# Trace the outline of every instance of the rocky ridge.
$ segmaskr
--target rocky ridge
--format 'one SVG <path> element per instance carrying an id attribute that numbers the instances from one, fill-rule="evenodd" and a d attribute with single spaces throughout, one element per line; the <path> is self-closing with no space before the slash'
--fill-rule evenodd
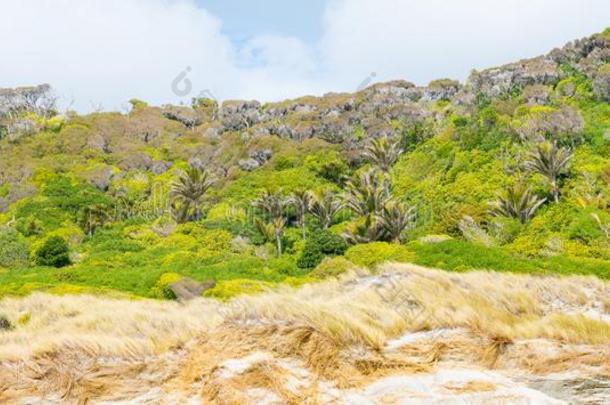
<path id="1" fill-rule="evenodd" d="M 195 109 L 182 106 L 166 106 L 161 109 L 162 116 L 191 128 L 204 125 L 208 135 L 219 135 L 226 132 L 239 131 L 250 137 L 270 135 L 296 140 L 319 137 L 335 143 L 353 142 L 356 130 L 361 128 L 367 136 L 393 135 L 391 121 L 396 120 L 419 121 L 439 115 L 430 104 L 442 100 L 467 109 L 475 103 L 477 96 L 498 97 L 505 93 L 521 89 L 525 92 L 529 101 L 534 104 L 545 104 L 549 96 L 547 86 L 554 86 L 567 75 L 567 66 L 581 72 L 593 81 L 596 93 L 602 99 L 610 99 L 610 70 L 607 65 L 610 61 L 610 34 L 606 32 L 574 41 L 545 55 L 481 71 L 473 71 L 465 84 L 449 79 L 434 80 L 428 86 L 417 86 L 407 81 L 399 80 L 375 84 L 356 93 L 329 93 L 321 97 L 308 96 L 292 100 L 265 104 L 252 100 L 226 100 L 219 105 L 215 100 L 202 100 Z M 11 89 L 0 89 L 0 118 L 13 112 L 37 109 L 39 101 L 49 94 L 50 88 L 47 84 L 34 87 Z M 568 88 L 563 91 L 574 91 Z"/>

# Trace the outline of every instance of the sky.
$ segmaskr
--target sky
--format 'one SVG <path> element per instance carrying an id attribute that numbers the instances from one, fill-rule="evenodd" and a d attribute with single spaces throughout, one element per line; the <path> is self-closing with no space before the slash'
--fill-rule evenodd
<path id="1" fill-rule="evenodd" d="M 309 94 L 320 95 L 332 91 L 354 91 L 364 82 L 405 79 L 421 86 L 436 78 L 466 79 L 473 68 L 482 69 L 545 53 L 571 40 L 598 32 L 610 25 L 610 2 L 605 0 L 294 0 L 0 0 L 0 88 L 49 83 L 60 98 L 62 106 L 84 112 L 98 109 L 121 110 L 128 108 L 128 100 L 138 98 L 156 105 L 168 103 L 189 103 L 192 97 L 205 96 L 219 100 L 234 99 L 280 100 Z"/>

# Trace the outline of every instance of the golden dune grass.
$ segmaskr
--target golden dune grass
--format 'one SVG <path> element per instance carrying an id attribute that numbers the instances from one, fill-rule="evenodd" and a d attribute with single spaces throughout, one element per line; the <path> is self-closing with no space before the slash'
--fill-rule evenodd
<path id="1" fill-rule="evenodd" d="M 407 330 L 463 327 L 478 333 L 510 339 L 552 338 L 575 343 L 599 343 L 610 342 L 609 323 L 582 315 L 588 309 L 604 315 L 604 299 L 610 299 L 610 283 L 590 277 L 554 278 L 478 271 L 460 274 L 428 269 L 412 265 L 389 264 L 382 268 L 378 276 L 356 280 L 354 273 L 342 279 L 306 286 L 297 291 L 283 290 L 253 297 L 244 297 L 236 302 L 238 310 L 231 313 L 230 318 L 307 323 L 341 342 L 365 344 L 380 349 L 387 340 Z"/>
<path id="2" fill-rule="evenodd" d="M 0 333 L 0 360 L 16 360 L 39 356 L 60 349 L 70 348 L 83 351 L 93 356 L 118 356 L 126 358 L 133 358 L 157 354 L 184 343 L 205 329 L 219 324 L 222 320 L 218 304 L 211 301 L 198 301 L 183 305 L 173 302 L 146 300 L 121 300 L 79 295 L 54 296 L 40 293 L 36 293 L 24 298 L 6 298 L 0 301 L 0 315 L 5 315 L 16 327 L 11 331 Z"/>
<path id="3" fill-rule="evenodd" d="M 287 402 L 298 402 L 302 397 L 316 391 L 318 379 L 333 381 L 339 386 L 349 387 L 398 371 L 415 373 L 429 370 L 442 360 L 452 359 L 469 360 L 488 367 L 520 367 L 531 371 L 560 370 L 579 364 L 610 371 L 607 348 L 610 343 L 610 324 L 607 304 L 610 300 L 610 283 L 589 277 L 555 278 L 479 271 L 460 274 L 408 265 L 387 264 L 374 275 L 362 271 L 297 289 L 284 288 L 255 296 L 244 296 L 225 304 L 203 299 L 182 304 L 164 301 L 107 299 L 88 296 L 55 296 L 36 294 L 23 298 L 7 298 L 0 301 L 0 315 L 6 316 L 16 327 L 12 330 L 0 332 L 0 401 L 8 402 L 25 395 L 54 396 L 86 401 L 92 398 L 130 398 L 151 388 L 163 386 L 165 390 L 190 392 L 196 387 L 202 397 L 213 402 L 240 403 L 244 386 L 262 384 Z M 272 363 L 263 363 L 229 380 L 218 377 L 225 360 L 246 356 L 256 350 L 267 352 L 280 359 L 296 359 L 313 376 L 310 385 L 297 391 L 285 389 L 286 372 Z M 389 340 L 410 332 L 444 328 L 465 330 L 459 338 L 406 345 L 395 354 L 384 354 L 384 346 Z M 534 339 L 545 339 L 571 348 L 537 354 L 535 345 L 527 348 L 516 343 Z"/>

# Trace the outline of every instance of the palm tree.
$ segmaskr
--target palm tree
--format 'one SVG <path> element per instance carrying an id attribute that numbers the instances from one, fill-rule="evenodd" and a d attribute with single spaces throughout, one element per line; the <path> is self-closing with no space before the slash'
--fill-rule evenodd
<path id="1" fill-rule="evenodd" d="M 347 193 L 345 197 L 345 201 L 348 208 L 349 208 L 357 214 L 363 216 L 368 216 L 378 214 L 382 209 L 384 204 L 390 197 L 390 186 L 389 182 L 383 173 L 377 171 L 372 169 L 360 174 L 347 182 Z"/>
<path id="2" fill-rule="evenodd" d="M 380 213 L 376 215 L 375 220 L 381 230 L 382 229 L 386 236 L 391 242 L 398 243 L 402 241 L 405 231 L 413 225 L 416 213 L 414 208 L 395 200 L 389 200 L 384 205 Z"/>
<path id="3" fill-rule="evenodd" d="M 374 217 L 370 216 L 362 218 L 356 222 L 349 225 L 345 232 L 342 233 L 342 237 L 350 244 L 357 244 L 383 240 L 385 239 L 385 231 Z"/>
<path id="4" fill-rule="evenodd" d="M 271 222 L 273 229 L 273 233 L 275 240 L 277 251 L 277 255 L 280 256 L 282 255 L 282 238 L 286 222 L 285 218 L 281 217 L 275 217 Z"/>
<path id="5" fill-rule="evenodd" d="M 285 219 L 281 217 L 277 218 L 273 218 L 270 222 L 266 222 L 259 218 L 255 218 L 255 224 L 258 230 L 264 237 L 266 242 L 271 242 L 275 243 L 276 247 L 277 255 L 281 257 L 282 251 L 282 237 L 284 233 L 285 223 L 286 225 Z"/>
<path id="6" fill-rule="evenodd" d="M 327 229 L 332 223 L 335 216 L 343 207 L 343 201 L 331 190 L 326 190 L 312 194 L 310 206 L 310 212 L 318 221 L 324 229 Z"/>
<path id="7" fill-rule="evenodd" d="M 494 203 L 491 211 L 492 215 L 499 215 L 518 219 L 521 223 L 525 223 L 531 219 L 536 211 L 546 200 L 546 198 L 541 198 L 536 195 L 527 187 L 522 183 L 518 183 L 510 187 L 502 194 L 498 196 L 497 200 Z"/>
<path id="8" fill-rule="evenodd" d="M 181 171 L 171 187 L 170 194 L 173 215 L 178 223 L 183 223 L 189 221 L 201 219 L 201 206 L 206 193 L 214 183 L 214 181 L 206 170 L 194 167 L 191 167 L 185 171 Z"/>
<path id="9" fill-rule="evenodd" d="M 310 192 L 304 189 L 300 189 L 293 192 L 289 197 L 288 201 L 296 210 L 297 217 L 299 225 L 302 231 L 302 238 L 305 239 L 306 235 L 306 224 L 305 219 L 306 215 L 309 211 L 312 200 L 312 196 Z"/>
<path id="10" fill-rule="evenodd" d="M 288 201 L 282 194 L 280 189 L 276 193 L 266 190 L 251 204 L 256 208 L 260 209 L 266 217 L 269 220 L 274 218 L 283 217 Z"/>
<path id="11" fill-rule="evenodd" d="M 405 150 L 400 146 L 400 142 L 390 140 L 386 137 L 382 137 L 380 138 L 374 139 L 366 145 L 363 155 L 365 159 L 379 167 L 386 174 Z"/>
<path id="12" fill-rule="evenodd" d="M 81 227 L 87 235 L 92 236 L 96 229 L 104 225 L 110 218 L 108 211 L 108 207 L 103 204 L 95 204 L 95 205 L 83 207 L 79 213 L 78 222 Z"/>
<path id="13" fill-rule="evenodd" d="M 525 163 L 525 167 L 529 170 L 540 174 L 546 177 L 549 183 L 551 194 L 555 202 L 559 202 L 559 186 L 558 182 L 561 175 L 567 170 L 568 164 L 573 155 L 570 149 L 558 147 L 554 142 L 543 142 L 536 145 L 534 149 L 528 153 L 528 158 Z"/>
<path id="14" fill-rule="evenodd" d="M 281 190 L 275 193 L 265 190 L 258 199 L 253 202 L 253 206 L 257 207 L 263 211 L 265 217 L 265 221 L 258 218 L 256 220 L 256 225 L 261 233 L 266 237 L 268 241 L 274 241 L 276 245 L 278 257 L 282 254 L 282 238 L 286 224 L 286 220 L 284 216 L 284 212 L 289 201 L 281 195 Z"/>

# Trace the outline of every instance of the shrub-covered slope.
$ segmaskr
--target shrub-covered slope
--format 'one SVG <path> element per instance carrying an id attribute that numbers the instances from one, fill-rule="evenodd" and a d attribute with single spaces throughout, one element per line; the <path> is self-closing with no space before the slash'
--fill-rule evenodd
<path id="1" fill-rule="evenodd" d="M 225 299 L 241 292 L 257 292 L 277 282 L 294 284 L 338 273 L 352 266 L 371 266 L 387 260 L 408 261 L 458 271 L 478 268 L 525 272 L 584 273 L 610 277 L 610 31 L 605 31 L 529 60 L 473 73 L 465 84 L 443 78 L 421 88 L 404 81 L 380 83 L 353 94 L 335 94 L 264 104 L 253 101 L 192 100 L 192 106 L 151 106 L 133 99 L 130 113 L 58 114 L 47 86 L 0 90 L 0 294 L 23 294 L 40 289 L 56 292 L 122 292 L 138 296 L 171 297 L 168 285 L 184 277 L 218 282 L 204 294 Z"/>

